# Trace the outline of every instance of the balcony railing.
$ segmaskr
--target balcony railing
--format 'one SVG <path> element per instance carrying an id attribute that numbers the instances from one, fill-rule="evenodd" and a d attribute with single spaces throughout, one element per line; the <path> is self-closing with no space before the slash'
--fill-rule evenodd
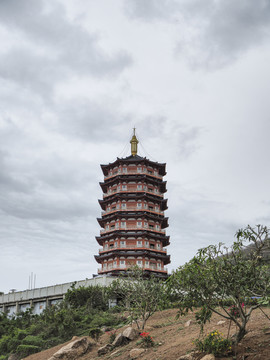
<path id="1" fill-rule="evenodd" d="M 141 230 L 139 231 L 146 230 L 147 230 L 158 233 L 165 234 L 165 230 L 161 229 L 158 230 L 150 228 L 151 227 L 143 227 L 131 226 L 127 226 L 125 227 L 116 227 L 112 229 L 105 229 L 100 231 L 100 234 L 103 234 L 108 233 L 114 231 L 122 231 L 131 230 L 135 231 Z"/>
<path id="2" fill-rule="evenodd" d="M 106 180 L 119 175 L 146 175 L 151 176 L 155 178 L 162 179 L 162 175 L 151 173 L 148 171 L 140 171 L 142 172 L 134 171 L 127 171 L 125 172 L 121 170 L 119 173 L 118 171 L 115 173 L 104 177 L 105 181 Z"/>
<path id="3" fill-rule="evenodd" d="M 164 211 L 151 209 L 148 208 L 148 209 L 141 207 L 143 208 L 133 207 L 126 207 L 128 208 L 123 208 L 107 210 L 108 211 L 102 211 L 101 214 L 104 215 L 110 214 L 119 211 L 124 212 L 137 211 L 153 213 L 161 215 L 164 215 Z"/>
<path id="4" fill-rule="evenodd" d="M 117 266 L 113 266 L 109 268 L 105 269 L 98 269 L 98 274 L 104 273 L 115 270 L 125 270 L 134 266 L 135 265 L 125 265 L 124 267 L 120 267 L 118 264 Z M 168 272 L 168 270 L 166 268 L 160 269 L 154 266 L 150 267 L 151 266 L 147 267 L 142 266 L 141 268 L 144 270 L 160 272 L 161 273 L 167 274 Z"/>
<path id="5" fill-rule="evenodd" d="M 146 246 L 146 245 L 139 246 L 135 245 L 117 245 L 112 247 L 108 247 L 107 249 L 99 249 L 99 254 L 109 252 L 113 250 L 123 250 L 127 249 L 138 250 L 151 250 L 166 254 L 167 252 L 166 250 L 158 248 L 153 248 L 149 246 L 151 245 Z"/>
<path id="6" fill-rule="evenodd" d="M 163 194 L 159 192 L 157 192 L 146 190 L 139 190 L 134 188 L 130 188 L 126 190 L 119 189 L 121 190 L 115 189 L 116 190 L 111 190 L 111 192 L 105 193 L 103 195 L 104 199 L 105 198 L 114 194 L 119 193 L 147 193 L 152 195 L 161 196 L 162 198 Z"/>

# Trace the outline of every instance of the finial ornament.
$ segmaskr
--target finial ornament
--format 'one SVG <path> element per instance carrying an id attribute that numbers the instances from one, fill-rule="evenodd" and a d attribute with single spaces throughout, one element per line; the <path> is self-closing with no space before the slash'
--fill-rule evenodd
<path id="1" fill-rule="evenodd" d="M 132 156 L 138 155 L 137 154 L 137 145 L 139 142 L 137 139 L 135 132 L 136 128 L 134 126 L 133 131 L 133 135 L 130 141 L 131 145 L 131 152 Z"/>

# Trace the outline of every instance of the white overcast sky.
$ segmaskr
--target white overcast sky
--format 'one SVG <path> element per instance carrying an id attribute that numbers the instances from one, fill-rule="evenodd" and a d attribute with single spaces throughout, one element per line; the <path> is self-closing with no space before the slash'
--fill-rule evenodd
<path id="1" fill-rule="evenodd" d="M 259 223 L 269 226 L 270 208 L 270 174 L 269 157 L 270 111 L 270 0 L 14 0 L 1 0 L 0 6 L 0 291 L 27 289 L 30 272 L 36 274 L 36 287 L 89 278 L 97 272 L 98 266 L 94 259 L 99 247 L 94 237 L 99 234 L 99 226 L 96 220 L 100 215 L 98 200 L 103 195 L 98 183 L 104 179 L 99 164 L 112 162 L 119 156 L 128 156 L 130 151 L 123 151 L 130 139 L 135 124 L 140 142 L 139 154 L 156 161 L 167 163 L 167 188 L 169 227 L 166 233 L 171 236 L 171 245 L 167 248 L 171 258 L 170 271 L 189 260 L 199 248 L 220 242 L 230 245 L 238 228 Z"/>

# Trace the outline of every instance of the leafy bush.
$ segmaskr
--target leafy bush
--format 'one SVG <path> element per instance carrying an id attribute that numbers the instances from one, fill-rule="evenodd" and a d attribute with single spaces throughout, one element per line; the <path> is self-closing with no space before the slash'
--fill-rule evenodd
<path id="1" fill-rule="evenodd" d="M 196 347 L 199 351 L 205 352 L 209 354 L 220 355 L 224 355 L 230 351 L 231 349 L 231 341 L 227 339 L 224 339 L 222 335 L 219 331 L 215 330 L 210 333 L 202 340 L 196 339 L 194 343 Z"/>
<path id="2" fill-rule="evenodd" d="M 91 330 L 90 328 L 89 335 L 89 336 L 95 340 L 96 341 L 98 341 L 100 337 L 103 333 L 101 329 L 97 328 L 92 328 Z"/>
<path id="3" fill-rule="evenodd" d="M 108 326 L 109 327 L 113 327 L 123 320 L 120 317 L 118 320 L 117 316 L 114 315 L 107 312 L 100 312 L 94 315 L 90 325 L 91 328 L 98 327 Z"/>
<path id="4" fill-rule="evenodd" d="M 211 245 L 198 251 L 196 256 L 183 266 L 179 267 L 168 280 L 172 292 L 178 296 L 179 304 L 179 314 L 183 315 L 194 308 L 202 304 L 207 311 L 204 318 L 202 313 L 197 317 L 202 327 L 206 321 L 210 319 L 213 312 L 226 319 L 230 320 L 237 326 L 236 342 L 240 342 L 247 332 L 246 327 L 251 315 L 252 311 L 261 306 L 259 302 L 251 306 L 247 307 L 242 306 L 243 299 L 250 298 L 255 294 L 265 299 L 265 304 L 270 303 L 270 278 L 269 265 L 265 264 L 262 256 L 264 252 L 269 246 L 270 241 L 269 236 L 270 230 L 266 227 L 257 224 L 257 228 L 253 228 L 249 226 L 245 229 L 240 229 L 236 234 L 236 240 L 233 244 L 230 249 L 221 244 L 217 245 Z M 229 298 L 232 300 L 234 306 L 230 312 L 226 303 Z M 245 240 L 251 243 L 248 247 L 244 245 Z"/>
<path id="5" fill-rule="evenodd" d="M 116 337 L 116 330 L 113 330 L 108 332 L 109 336 L 109 344 L 112 344 Z"/>
<path id="6" fill-rule="evenodd" d="M 22 344 L 18 346 L 16 352 L 19 356 L 24 357 L 25 357 L 38 352 L 41 350 L 38 346 L 30 345 L 26 345 Z"/>
<path id="7" fill-rule="evenodd" d="M 234 304 L 230 306 L 228 310 L 229 314 L 235 318 L 240 318 L 241 314 L 239 308 Z M 244 307 L 244 303 L 241 304 L 242 310 Z"/>
<path id="8" fill-rule="evenodd" d="M 86 287 L 82 286 L 76 289 L 76 283 L 74 283 L 71 288 L 67 292 L 65 296 L 65 300 L 73 307 L 87 306 L 89 308 L 103 310 L 108 310 L 108 299 L 107 295 L 106 288 L 99 286 L 100 285 Z"/>
<path id="9" fill-rule="evenodd" d="M 28 345 L 32 345 L 40 347 L 43 347 L 44 341 L 41 337 L 37 336 L 30 335 L 26 336 L 22 341 L 22 344 Z"/>
<path id="10" fill-rule="evenodd" d="M 142 347 L 147 348 L 152 347 L 154 346 L 154 342 L 152 337 L 150 336 L 149 332 L 144 332 L 140 333 L 140 334 Z"/>
<path id="11" fill-rule="evenodd" d="M 0 340 L 0 354 L 5 354 L 9 352 L 9 343 L 10 337 L 8 335 L 4 335 Z"/>
<path id="12" fill-rule="evenodd" d="M 167 294 L 165 282 L 160 280 L 155 277 L 145 278 L 145 274 L 144 270 L 136 266 L 130 268 L 123 276 L 113 282 L 109 289 L 109 293 L 117 298 L 122 299 L 122 304 L 128 312 L 130 317 L 130 322 L 134 321 L 139 329 L 143 330 L 147 321 L 155 312 L 164 308 L 164 304 L 167 299 Z"/>
<path id="13" fill-rule="evenodd" d="M 116 326 L 125 319 L 121 315 L 113 313 L 109 311 L 105 311 L 92 307 L 93 303 L 86 301 L 85 305 L 77 306 L 71 306 L 68 300 L 54 306 L 46 308 L 40 315 L 33 315 L 29 309 L 26 313 L 21 313 L 9 319 L 5 314 L 0 314 L 0 355 L 8 358 L 8 354 L 18 352 L 23 353 L 22 357 L 26 356 L 25 353 L 40 351 L 62 343 L 70 339 L 73 335 L 81 336 L 89 334 L 90 329 L 96 328 L 105 327 L 111 328 Z"/>
<path id="14" fill-rule="evenodd" d="M 23 329 L 24 330 L 18 329 L 16 329 L 15 334 L 17 335 L 15 335 L 18 340 L 23 340 L 29 333 L 28 331 Z"/>
<path id="15" fill-rule="evenodd" d="M 45 340 L 44 339 L 44 344 L 43 349 L 48 349 L 57 345 L 61 343 L 62 343 L 62 342 L 61 338 L 57 337 L 51 337 L 49 338 Z"/>
<path id="16" fill-rule="evenodd" d="M 124 307 L 122 306 L 117 305 L 115 306 L 114 306 L 111 308 L 109 310 L 110 313 L 122 313 L 124 311 Z"/>

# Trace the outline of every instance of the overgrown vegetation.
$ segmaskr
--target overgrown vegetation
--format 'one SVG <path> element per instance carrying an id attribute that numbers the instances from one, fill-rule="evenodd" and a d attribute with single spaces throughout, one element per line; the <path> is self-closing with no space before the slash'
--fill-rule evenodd
<path id="1" fill-rule="evenodd" d="M 265 227 L 259 225 L 255 228 L 248 227 L 237 232 L 236 239 L 231 248 L 227 248 L 222 244 L 209 246 L 199 250 L 196 256 L 186 264 L 178 268 L 166 282 L 153 277 L 146 278 L 142 269 L 137 267 L 132 268 L 122 277 L 118 279 L 108 288 L 96 286 L 76 288 L 75 282 L 67 293 L 63 302 L 57 305 L 46 308 L 41 315 L 33 315 L 30 309 L 12 318 L 0 313 L 0 360 L 6 360 L 11 353 L 16 353 L 22 358 L 71 339 L 75 335 L 79 336 L 88 335 L 97 341 L 104 331 L 110 331 L 110 343 L 115 339 L 115 328 L 127 322 L 135 323 L 139 329 L 143 330 L 147 321 L 156 311 L 175 306 L 176 302 L 179 309 L 179 315 L 184 315 L 190 310 L 195 310 L 195 318 L 200 325 L 202 332 L 206 322 L 210 320 L 213 312 L 230 321 L 226 340 L 219 332 L 215 331 L 195 341 L 196 348 L 204 352 L 211 352 L 219 355 L 230 351 L 231 343 L 229 336 L 231 324 L 235 324 L 238 330 L 235 339 L 237 344 L 245 335 L 247 324 L 254 309 L 259 308 L 265 313 L 262 306 L 270 304 L 270 269 L 266 254 L 269 252 L 269 230 Z M 142 332 L 140 342 L 147 347 L 153 346 L 154 342 L 149 333 Z M 117 297 L 120 301 L 118 306 L 108 310 L 109 298 Z M 126 318 L 123 314 L 124 309 L 130 315 Z"/>
<path id="2" fill-rule="evenodd" d="M 235 241 L 230 249 L 221 244 L 217 245 L 211 245 L 198 251 L 197 255 L 185 265 L 178 268 L 169 280 L 171 291 L 177 294 L 179 301 L 179 311 L 180 315 L 201 306 L 201 310 L 197 312 L 196 317 L 202 328 L 206 321 L 210 320 L 213 311 L 225 319 L 228 319 L 236 325 L 238 329 L 236 336 L 236 342 L 240 341 L 246 333 L 246 326 L 250 318 L 252 311 L 264 304 L 269 304 L 270 294 L 270 277 L 269 264 L 265 263 L 262 255 L 265 248 L 269 246 L 269 231 L 265 226 L 258 225 L 256 228 L 248 227 L 237 232 Z M 253 297 L 261 299 L 247 306 L 247 305 Z M 231 302 L 232 307 L 228 307 L 228 301 Z M 246 244 L 253 244 L 247 249 Z"/>
<path id="3" fill-rule="evenodd" d="M 120 298 L 123 307 L 128 311 L 130 322 L 135 322 L 138 329 L 143 330 L 147 321 L 155 312 L 164 308 L 166 304 L 167 296 L 166 286 L 165 282 L 154 277 L 146 278 L 143 269 L 136 266 L 131 268 L 130 268 L 126 275 L 114 281 L 110 289 L 111 295 Z"/>
<path id="4" fill-rule="evenodd" d="M 231 340 L 229 339 L 224 338 L 223 334 L 216 330 L 210 333 L 202 339 L 196 339 L 194 343 L 196 347 L 196 349 L 202 352 L 211 353 L 215 355 L 223 355 L 227 353 L 231 352 L 232 347 Z"/>
<path id="5" fill-rule="evenodd" d="M 149 332 L 143 332 L 139 334 L 141 339 L 136 343 L 142 344 L 140 345 L 145 348 L 153 347 L 155 344 L 153 339 L 150 335 Z"/>
<path id="6" fill-rule="evenodd" d="M 75 284 L 67 293 L 64 301 L 57 305 L 46 308 L 41 315 L 32 315 L 31 309 L 10 318 L 5 314 L 0 313 L 0 348 L 1 360 L 6 360 L 11 353 L 16 353 L 22 358 L 32 354 L 51 347 L 69 340 L 74 336 L 90 335 L 97 341 L 102 332 L 100 328 L 112 328 L 126 320 L 122 314 L 115 313 L 108 309 L 107 293 L 106 289 L 96 286 L 75 288 Z"/>

